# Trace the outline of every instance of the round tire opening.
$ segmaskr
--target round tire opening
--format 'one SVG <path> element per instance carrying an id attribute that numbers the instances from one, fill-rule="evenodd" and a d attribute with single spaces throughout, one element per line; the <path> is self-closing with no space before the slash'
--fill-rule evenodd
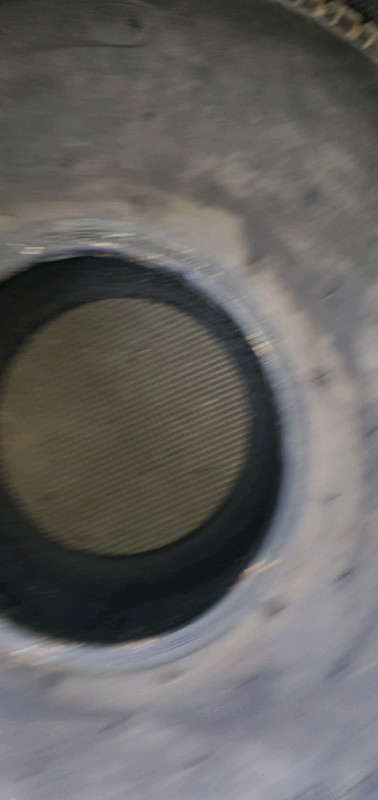
<path id="1" fill-rule="evenodd" d="M 1 585 L 8 600 L 8 613 L 21 622 L 51 635 L 105 643 L 153 635 L 178 627 L 203 611 L 224 593 L 262 543 L 276 495 L 280 468 L 279 428 L 271 392 L 259 363 L 239 327 L 224 309 L 192 286 L 184 275 L 117 257 L 89 255 L 41 263 L 7 281 L 0 289 L 0 442 Z"/>

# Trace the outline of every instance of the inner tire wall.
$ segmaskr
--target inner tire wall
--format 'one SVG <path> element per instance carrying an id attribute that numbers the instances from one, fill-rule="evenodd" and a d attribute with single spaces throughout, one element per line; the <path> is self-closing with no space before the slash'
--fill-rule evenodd
<path id="1" fill-rule="evenodd" d="M 100 255 L 45 262 L 3 284 L 0 293 L 0 363 L 4 374 L 11 358 L 34 331 L 66 309 L 107 298 L 138 297 L 166 301 L 197 319 L 221 342 L 237 365 L 245 385 L 251 421 L 246 463 L 236 486 L 217 511 L 195 531 L 177 542 L 147 553 L 118 557 L 74 552 L 59 546 L 41 532 L 13 501 L 4 482 L 0 488 L 1 520 L 1 582 L 10 599 L 10 613 L 19 621 L 51 634 L 83 641 L 109 642 L 152 635 L 174 628 L 197 615 L 222 595 L 260 546 L 276 497 L 280 467 L 279 425 L 271 392 L 252 349 L 230 317 L 214 303 L 193 290 L 183 276 L 137 263 Z"/>

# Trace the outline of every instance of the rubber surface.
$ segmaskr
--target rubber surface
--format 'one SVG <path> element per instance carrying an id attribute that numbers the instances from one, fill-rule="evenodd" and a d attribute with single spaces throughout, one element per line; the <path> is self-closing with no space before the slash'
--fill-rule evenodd
<path id="1" fill-rule="evenodd" d="M 288 378 L 298 388 L 304 409 L 305 429 L 294 446 L 306 450 L 305 466 L 296 474 L 296 516 L 280 536 L 279 519 L 259 563 L 230 596 L 237 597 L 238 610 L 225 634 L 188 656 L 171 637 L 159 642 L 167 655 L 165 664 L 152 659 L 137 670 L 149 643 L 124 652 L 124 664 L 114 673 L 90 651 L 87 670 L 78 670 L 62 649 L 40 651 L 37 665 L 32 646 L 3 647 L 1 682 L 3 724 L 1 797 L 81 799 L 97 796 L 121 799 L 208 800 L 375 800 L 377 793 L 377 567 L 375 462 L 374 458 L 376 385 L 374 313 L 377 254 L 376 223 L 377 214 L 376 73 L 368 59 L 314 24 L 275 4 L 208 2 L 164 3 L 147 12 L 149 36 L 136 47 L 74 47 L 65 27 L 66 45 L 47 50 L 49 32 L 43 19 L 16 39 L 1 50 L 1 65 L 5 72 L 0 129 L 3 178 L 1 190 L 2 268 L 7 275 L 19 258 L 28 261 L 42 248 L 70 240 L 70 227 L 63 218 L 116 220 L 129 226 L 134 221 L 184 239 L 186 251 L 208 253 L 248 303 L 251 296 L 273 332 L 269 342 L 291 368 L 277 373 L 276 393 Z M 87 240 L 114 242 L 105 225 L 87 225 Z M 51 233 L 40 234 L 41 222 Z"/>
<path id="2" fill-rule="evenodd" d="M 139 261 L 131 261 L 97 251 L 97 255 L 44 261 L 2 283 L 0 295 L 0 354 L 1 396 L 4 406 L 0 429 L 0 459 L 2 478 L 0 485 L 0 582 L 10 601 L 8 610 L 16 621 L 28 624 L 43 632 L 80 641 L 115 642 L 155 635 L 182 625 L 219 598 L 258 550 L 265 533 L 277 493 L 280 469 L 280 437 L 276 411 L 270 388 L 253 349 L 233 319 L 212 298 L 195 291 L 184 275 Z M 54 459 L 58 460 L 64 476 L 61 434 L 70 449 L 69 437 L 81 441 L 69 404 L 65 423 L 51 402 L 43 411 L 45 423 L 58 431 L 42 437 L 31 425 L 28 412 L 36 393 L 39 404 L 41 391 L 48 399 L 48 381 L 36 386 L 17 374 L 19 397 L 10 402 L 5 391 L 13 363 L 25 356 L 25 344 L 34 340 L 66 310 L 92 308 L 97 302 L 126 299 L 168 304 L 172 312 L 182 312 L 190 323 L 200 325 L 210 339 L 206 356 L 215 363 L 221 351 L 229 366 L 233 366 L 239 384 L 244 416 L 244 459 L 229 491 L 199 523 L 176 541 L 166 542 L 144 553 L 133 550 L 119 557 L 117 553 L 87 552 L 85 548 L 68 546 L 67 541 L 55 541 L 29 503 L 23 503 L 8 475 L 7 460 L 30 440 L 38 446 L 24 455 L 26 471 L 29 465 L 38 484 L 40 459 L 51 458 L 50 475 L 54 474 Z M 70 502 L 77 489 L 75 485 L 67 495 L 62 486 L 66 525 L 74 531 L 91 524 L 91 510 L 84 499 L 79 501 L 78 522 L 70 519 Z M 105 453 L 103 470 L 92 490 L 100 495 L 107 491 L 106 469 L 112 470 L 124 456 L 116 447 Z M 72 360 L 60 360 L 59 379 L 55 377 L 61 404 L 67 401 L 63 386 L 72 382 Z M 110 406 L 117 381 L 99 381 L 97 377 L 91 391 L 102 392 L 102 404 Z M 75 470 L 90 476 L 86 449 L 77 452 Z M 12 414 L 19 403 L 24 404 L 24 415 L 14 430 Z M 230 414 L 224 415 L 225 433 L 237 439 Z M 122 528 L 134 525 L 129 505 L 121 517 Z M 110 523 L 104 517 L 98 530 L 105 539 Z M 153 536 L 153 527 L 146 517 L 144 537 Z M 177 373 L 171 371 L 170 391 L 175 393 Z M 113 419 L 117 436 L 122 438 L 122 422 Z M 54 500 L 48 500 L 46 513 L 54 513 Z M 91 415 L 92 399 L 87 396 L 86 414 Z M 138 455 L 143 449 L 143 434 L 141 430 L 142 444 L 133 443 Z M 209 417 L 203 437 L 212 430 Z M 166 396 L 166 415 L 173 404 Z M 184 438 L 184 422 L 180 422 L 181 442 Z M 137 390 L 137 376 L 128 391 Z M 148 466 L 157 453 L 153 447 Z M 120 342 L 112 342 L 115 355 Z M 120 349 L 120 362 L 128 368 Z M 52 453 L 55 435 L 59 444 Z M 127 394 L 122 411 L 127 413 Z M 159 373 L 164 390 L 163 368 Z M 102 507 L 96 513 L 101 522 Z M 141 482 L 146 492 L 147 480 Z M 149 384 L 142 382 L 144 392 Z"/>

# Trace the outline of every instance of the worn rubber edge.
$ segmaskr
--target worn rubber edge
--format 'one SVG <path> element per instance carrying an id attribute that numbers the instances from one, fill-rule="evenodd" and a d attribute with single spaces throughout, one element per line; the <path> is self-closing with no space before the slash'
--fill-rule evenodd
<path id="1" fill-rule="evenodd" d="M 369 57 L 374 63 L 378 65 L 378 26 L 373 20 L 365 21 L 362 15 L 357 11 L 338 0 L 329 0 L 329 2 L 322 2 L 318 0 L 269 0 L 269 2 L 283 6 L 296 12 L 303 16 L 316 22 L 321 26 L 348 43 Z"/>

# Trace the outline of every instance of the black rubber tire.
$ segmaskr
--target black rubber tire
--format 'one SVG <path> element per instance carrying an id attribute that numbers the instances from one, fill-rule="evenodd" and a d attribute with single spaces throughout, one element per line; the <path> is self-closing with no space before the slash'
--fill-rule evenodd
<path id="1" fill-rule="evenodd" d="M 377 370 L 375 355 L 374 304 L 377 258 L 377 162 L 376 71 L 370 58 L 316 25 L 275 3 L 218 0 L 144 3 L 65 3 L 6 1 L 0 7 L 2 98 L 0 137 L 0 270 L 4 280 L 36 259 L 76 248 L 134 246 L 134 234 L 182 253 L 197 275 L 199 262 L 209 261 L 212 286 L 226 278 L 230 286 L 220 292 L 240 318 L 254 316 L 253 346 L 269 372 L 284 428 L 284 484 L 275 518 L 263 549 L 235 586 L 214 609 L 180 631 L 154 640 L 112 648 L 72 647 L 24 632 L 4 618 L 0 625 L 3 736 L 0 797 L 86 799 L 90 797 L 167 800 L 374 800 L 378 795 L 377 726 L 377 574 L 375 458 Z"/>
<path id="2" fill-rule="evenodd" d="M 279 427 L 272 393 L 255 354 L 238 326 L 224 310 L 191 286 L 185 275 L 144 264 L 140 260 L 135 264 L 101 253 L 100 257 L 88 256 L 46 261 L 16 275 L 2 285 L 0 297 L 0 392 L 9 365 L 22 346 L 46 323 L 71 307 L 106 299 L 132 297 L 156 300 L 161 298 L 198 320 L 224 345 L 237 367 L 246 393 L 249 418 L 245 463 L 234 487 L 219 508 L 198 528 L 178 541 L 147 553 L 124 556 L 107 556 L 64 548 L 40 530 L 15 501 L 5 479 L 0 485 L 0 584 L 8 600 L 6 609 L 15 621 L 52 636 L 87 642 L 108 643 L 152 636 L 177 628 L 202 612 L 222 596 L 257 553 L 270 519 L 277 493 L 280 468 L 280 444 Z"/>

